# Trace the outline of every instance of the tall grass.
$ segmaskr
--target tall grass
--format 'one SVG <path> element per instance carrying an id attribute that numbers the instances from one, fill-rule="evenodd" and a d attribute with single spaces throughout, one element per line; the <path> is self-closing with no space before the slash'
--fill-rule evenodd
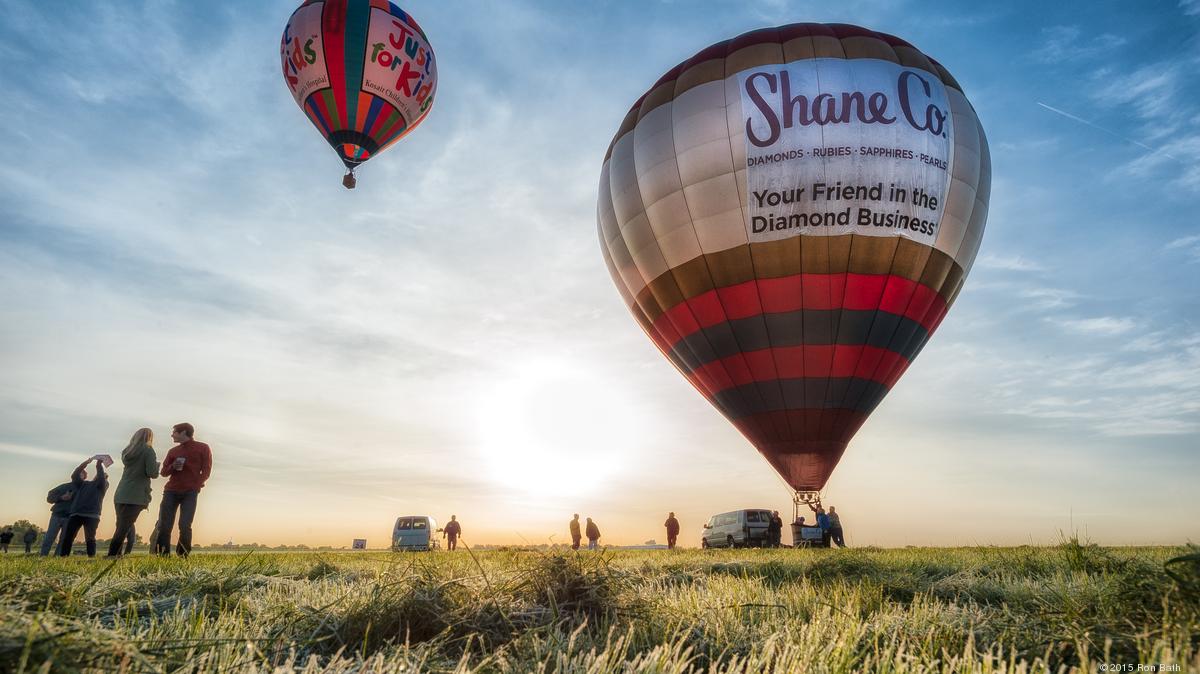
<path id="1" fill-rule="evenodd" d="M 307 672 L 730 672 L 965 672 L 1096 671 L 1105 663 L 1159 664 L 1200 672 L 1200 551 L 1194 548 L 1101 548 L 1071 540 L 1054 547 L 857 550 L 642 551 L 552 554 L 531 551 L 211 555 L 198 554 L 186 561 L 135 556 L 113 563 L 96 560 L 8 557 L 0 562 L 0 671 Z"/>

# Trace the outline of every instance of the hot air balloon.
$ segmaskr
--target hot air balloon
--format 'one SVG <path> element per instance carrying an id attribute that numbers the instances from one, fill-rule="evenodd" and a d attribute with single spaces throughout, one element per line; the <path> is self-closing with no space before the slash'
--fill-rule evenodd
<path id="1" fill-rule="evenodd" d="M 431 108 L 436 93 L 437 73 L 434 55 L 426 36 L 412 17 L 386 0 L 306 0 L 291 16 L 283 32 L 280 51 L 284 79 L 296 102 L 349 169 L 342 183 L 348 188 L 355 187 L 355 169 L 406 135 L 423 120 Z"/>
<path id="2" fill-rule="evenodd" d="M 820 493 L 853 436 L 925 345 L 958 295 L 983 236 L 990 189 L 990 159 L 984 132 L 961 87 L 943 66 L 900 38 L 845 24 L 795 24 L 750 32 L 708 47 L 669 71 L 630 108 L 607 150 L 600 178 L 597 220 L 602 253 L 620 294 L 647 335 L 693 386 L 739 429 L 792 488 L 795 503 L 819 504 Z"/>

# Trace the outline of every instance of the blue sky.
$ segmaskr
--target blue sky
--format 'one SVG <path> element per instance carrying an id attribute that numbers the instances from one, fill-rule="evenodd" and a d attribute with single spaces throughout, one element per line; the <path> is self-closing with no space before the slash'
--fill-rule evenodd
<path id="1" fill-rule="evenodd" d="M 67 12 L 41 2 L 0 3 L 0 110 L 7 133 L 0 157 L 0 520 L 45 519 L 42 495 L 88 453 L 119 451 L 136 427 L 152 426 L 165 453 L 171 423 L 190 420 L 215 450 L 214 479 L 201 497 L 197 539 L 346 544 L 351 537 L 381 538 L 396 513 L 457 514 L 477 542 L 560 541 L 571 512 L 594 515 L 616 544 L 660 538 L 664 512 L 677 510 L 688 533 L 714 512 L 749 506 L 786 509 L 789 496 L 763 460 L 657 353 L 629 316 L 605 271 L 595 235 L 596 186 L 605 149 L 628 107 L 665 71 L 708 44 L 754 28 L 800 21 L 855 23 L 901 36 L 947 66 L 975 106 L 993 149 L 992 203 L 980 257 L 945 324 L 853 442 L 826 491 L 845 519 L 851 544 L 1050 543 L 1073 528 L 1102 543 L 1178 543 L 1197 539 L 1200 470 L 1200 226 L 1200 2 L 975 5 L 877 2 L 409 3 L 440 60 L 434 110 L 418 130 L 362 170 L 357 191 L 341 189 L 339 162 L 292 101 L 279 74 L 278 40 L 294 2 L 94 4 Z"/>

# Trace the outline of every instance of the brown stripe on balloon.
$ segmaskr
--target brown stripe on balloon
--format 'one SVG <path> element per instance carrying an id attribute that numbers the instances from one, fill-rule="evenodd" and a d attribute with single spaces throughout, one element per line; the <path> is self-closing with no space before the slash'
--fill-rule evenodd
<path id="1" fill-rule="evenodd" d="M 715 58 L 708 55 L 707 50 L 701 53 L 708 57 L 694 62 L 689 61 L 675 82 L 675 91 L 674 96 L 678 97 L 687 91 L 700 85 L 724 79 L 725 73 L 724 50 Z"/>
<path id="2" fill-rule="evenodd" d="M 891 45 L 875 37 L 857 36 L 850 36 L 841 40 L 847 59 L 861 59 L 866 58 L 884 60 L 899 64 L 899 59 Z"/>
<path id="3" fill-rule="evenodd" d="M 933 73 L 938 72 L 937 68 L 927 56 L 915 48 L 910 45 L 895 45 L 893 48 L 900 61 L 901 65 L 927 71 Z"/>

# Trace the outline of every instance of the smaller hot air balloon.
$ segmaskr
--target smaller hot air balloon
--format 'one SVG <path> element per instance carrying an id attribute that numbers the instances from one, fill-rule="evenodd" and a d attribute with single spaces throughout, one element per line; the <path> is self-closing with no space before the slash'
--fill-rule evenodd
<path id="1" fill-rule="evenodd" d="M 342 184 L 351 190 L 355 185 L 355 169 L 407 134 L 421 122 L 431 109 L 436 92 L 437 74 L 435 58 L 427 37 L 413 18 L 388 0 L 306 0 L 290 17 L 283 34 L 280 51 L 284 80 L 298 105 L 333 148 L 348 169 Z"/>

